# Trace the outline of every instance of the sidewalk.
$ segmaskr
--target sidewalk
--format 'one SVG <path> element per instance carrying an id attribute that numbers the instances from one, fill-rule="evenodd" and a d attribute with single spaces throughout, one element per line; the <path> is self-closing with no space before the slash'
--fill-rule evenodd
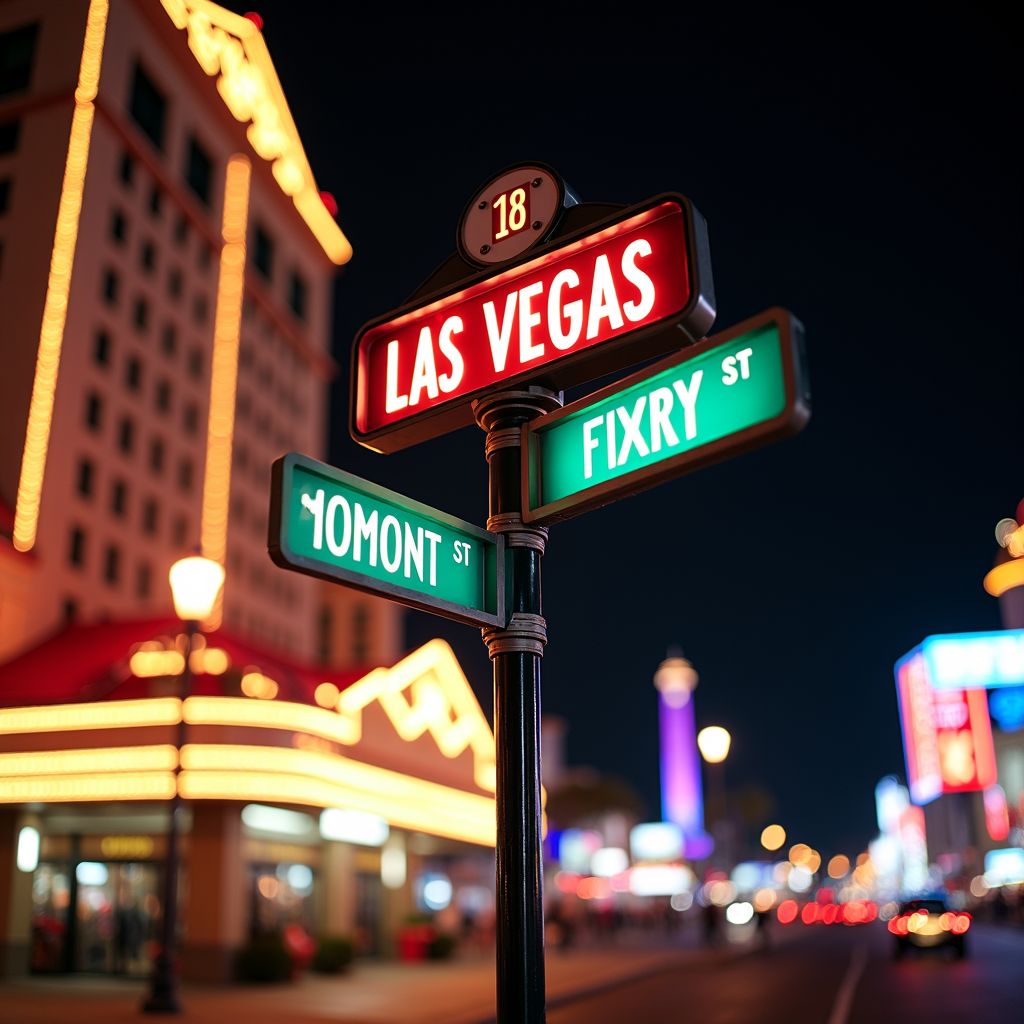
<path id="1" fill-rule="evenodd" d="M 444 963 L 407 964 L 362 962 L 340 977 L 308 976 L 295 984 L 271 986 L 239 986 L 221 989 L 185 986 L 182 995 L 185 1011 L 178 1019 L 189 1024 L 274 1024 L 284 1021 L 302 1024 L 480 1024 L 494 1017 L 495 970 L 492 958 Z M 135 1024 L 149 1018 L 138 1011 L 146 987 L 145 983 L 104 978 L 72 977 L 56 979 L 31 978 L 0 985 L 0 1021 L 4 1024 L 52 1024 L 70 1020 L 78 1024 Z M 738 949 L 602 949 L 550 954 L 547 959 L 547 994 L 551 1005 L 631 978 L 678 966 L 692 967 L 741 954 Z"/>

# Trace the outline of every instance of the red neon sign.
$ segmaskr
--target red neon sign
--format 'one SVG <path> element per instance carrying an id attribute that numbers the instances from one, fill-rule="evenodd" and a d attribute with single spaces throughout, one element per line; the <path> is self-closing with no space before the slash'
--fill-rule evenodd
<path id="1" fill-rule="evenodd" d="M 427 303 L 367 325 L 356 339 L 353 363 L 352 437 L 377 450 L 392 451 L 473 421 L 469 403 L 484 392 L 526 380 L 558 389 L 637 362 L 658 351 L 670 351 L 697 339 L 713 320 L 712 300 L 704 299 L 698 316 L 688 316 L 701 297 L 692 238 L 692 207 L 673 196 L 581 237 Z M 654 327 L 660 338 L 653 346 L 633 341 Z"/>
<path id="2" fill-rule="evenodd" d="M 981 689 L 934 690 L 929 684 L 924 659 L 918 650 L 897 663 L 896 674 L 910 791 L 915 804 L 924 804 L 944 793 L 984 790 L 996 782 L 996 766 L 986 691 Z"/>

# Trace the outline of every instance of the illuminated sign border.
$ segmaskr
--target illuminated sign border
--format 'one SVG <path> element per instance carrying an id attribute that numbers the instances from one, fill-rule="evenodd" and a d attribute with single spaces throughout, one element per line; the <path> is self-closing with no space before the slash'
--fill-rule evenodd
<path id="1" fill-rule="evenodd" d="M 524 522 L 545 525 L 564 520 L 658 485 L 666 481 L 799 432 L 809 419 L 811 410 L 809 384 L 805 363 L 803 326 L 792 314 L 781 308 L 775 307 L 664 359 L 604 389 L 530 422 L 522 427 L 522 506 Z M 773 323 L 778 327 L 786 397 L 784 410 L 773 418 L 575 493 L 545 505 L 535 505 L 542 471 L 538 433 L 567 417 L 607 400 L 675 366 L 683 365 L 728 342 Z"/>
<path id="2" fill-rule="evenodd" d="M 350 434 L 357 443 L 383 453 L 391 453 L 473 423 L 472 402 L 486 394 L 528 382 L 558 391 L 664 354 L 701 338 L 714 322 L 716 311 L 706 221 L 685 196 L 668 191 L 529 250 L 513 260 L 491 267 L 367 322 L 358 331 L 352 346 L 349 415 Z M 505 274 L 665 203 L 675 203 L 681 208 L 685 225 L 690 297 L 682 311 L 672 316 L 615 337 L 593 347 L 570 353 L 542 366 L 521 371 L 497 382 L 385 426 L 362 432 L 357 425 L 360 383 L 365 377 L 361 341 L 367 333 L 384 324 L 440 302 L 500 274 Z"/>
<path id="3" fill-rule="evenodd" d="M 504 627 L 507 621 L 506 612 L 507 605 L 504 536 L 490 532 L 376 484 L 298 453 L 290 453 L 273 462 L 268 537 L 268 551 L 272 560 L 280 567 L 336 583 L 471 625 Z M 415 514 L 439 521 L 451 528 L 473 536 L 483 544 L 495 546 L 496 613 L 490 613 L 431 596 L 323 561 L 307 557 L 293 552 L 288 542 L 289 526 L 289 509 L 293 470 L 297 465 L 341 484 L 364 492 L 380 500 L 396 504 Z"/>

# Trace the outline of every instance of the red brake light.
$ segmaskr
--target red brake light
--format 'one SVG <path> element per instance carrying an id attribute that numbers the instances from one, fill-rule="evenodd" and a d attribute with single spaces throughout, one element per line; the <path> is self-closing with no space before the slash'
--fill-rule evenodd
<path id="1" fill-rule="evenodd" d="M 961 913 L 956 916 L 951 929 L 954 934 L 961 935 L 967 932 L 971 923 L 971 916 L 966 913 Z"/>

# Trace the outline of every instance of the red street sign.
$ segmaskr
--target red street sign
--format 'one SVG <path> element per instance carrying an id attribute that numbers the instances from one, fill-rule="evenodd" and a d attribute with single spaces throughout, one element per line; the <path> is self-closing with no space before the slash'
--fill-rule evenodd
<path id="1" fill-rule="evenodd" d="M 354 343 L 350 431 L 355 441 L 380 452 L 392 452 L 474 422 L 470 403 L 486 392 L 524 382 L 560 390 L 674 350 L 700 339 L 714 321 L 715 309 L 705 222 L 684 196 L 668 192 L 542 246 L 495 271 L 490 270 L 370 322 L 361 329 Z"/>

